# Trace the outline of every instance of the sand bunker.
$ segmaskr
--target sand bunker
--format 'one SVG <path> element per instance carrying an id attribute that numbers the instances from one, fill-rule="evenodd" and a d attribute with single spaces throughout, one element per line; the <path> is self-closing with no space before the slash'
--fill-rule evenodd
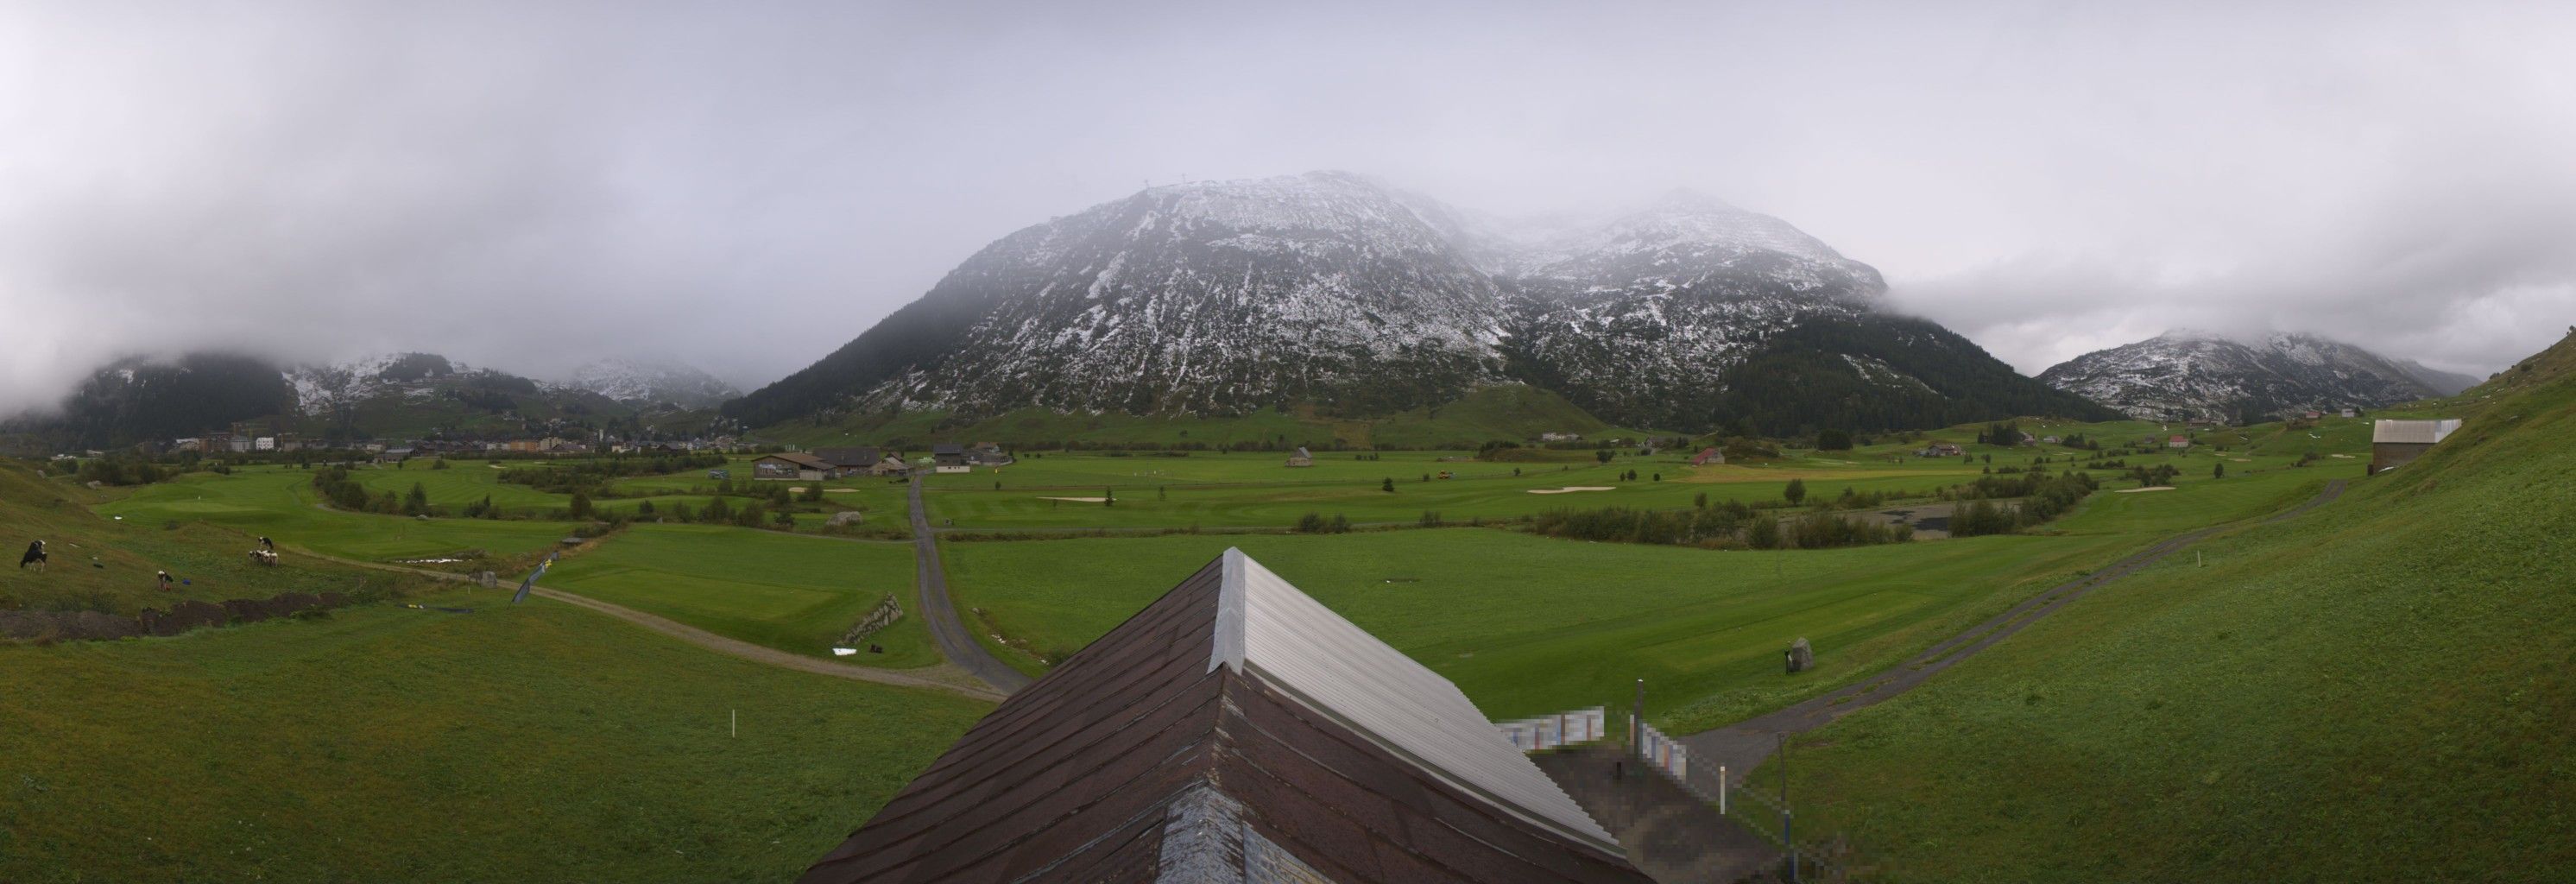
<path id="1" fill-rule="evenodd" d="M 857 493 L 859 489 L 843 488 L 826 488 L 823 493 Z M 809 489 L 805 487 L 790 487 L 788 492 L 796 494 L 806 493 Z"/>
<path id="2" fill-rule="evenodd" d="M 1109 497 L 1040 497 L 1036 499 L 1085 503 L 1108 503 Z"/>
<path id="3" fill-rule="evenodd" d="M 2354 455 L 2342 454 L 2331 454 L 2330 457 L 2341 459 L 2355 459 Z"/>
<path id="4" fill-rule="evenodd" d="M 1538 494 L 1557 494 L 1577 492 L 1610 491 L 1615 489 L 1610 486 L 1569 486 L 1555 489 L 1530 489 L 1527 493 Z"/>
<path id="5" fill-rule="evenodd" d="M 2229 458 L 2232 462 L 2248 463 L 2252 462 L 2252 458 Z"/>
<path id="6" fill-rule="evenodd" d="M 2153 486 L 2147 487 L 2127 489 L 2116 489 L 2114 493 L 2133 493 L 2176 490 L 2173 486 Z"/>

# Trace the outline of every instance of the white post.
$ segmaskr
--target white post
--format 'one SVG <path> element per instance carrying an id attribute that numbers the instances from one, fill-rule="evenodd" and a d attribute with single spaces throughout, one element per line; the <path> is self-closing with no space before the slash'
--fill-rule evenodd
<path id="1" fill-rule="evenodd" d="M 738 709 L 736 710 L 729 710 L 729 736 L 738 737 Z"/>
<path id="2" fill-rule="evenodd" d="M 1725 766 L 1721 765 L 1718 770 L 1719 790 L 1719 803 L 1721 815 L 1726 813 L 1728 803 L 1727 794 L 1727 770 Z"/>

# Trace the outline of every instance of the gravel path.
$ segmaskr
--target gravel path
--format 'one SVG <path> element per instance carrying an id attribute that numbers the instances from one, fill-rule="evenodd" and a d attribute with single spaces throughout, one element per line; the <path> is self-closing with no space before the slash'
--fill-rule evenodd
<path id="1" fill-rule="evenodd" d="M 1031 678 L 1001 661 L 979 643 L 959 618 L 947 587 L 934 532 L 930 528 L 923 503 L 921 479 L 916 475 L 909 485 L 910 519 L 915 540 L 919 608 L 940 652 L 949 662 L 1002 693 L 1014 692 L 1033 682 Z"/>

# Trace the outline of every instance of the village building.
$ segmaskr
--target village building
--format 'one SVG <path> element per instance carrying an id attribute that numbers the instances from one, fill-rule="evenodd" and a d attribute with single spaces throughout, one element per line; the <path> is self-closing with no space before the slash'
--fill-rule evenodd
<path id="1" fill-rule="evenodd" d="M 2054 435 L 2049 435 L 2041 439 L 2041 443 L 2053 445 L 2061 443 L 2061 437 Z"/>
<path id="2" fill-rule="evenodd" d="M 969 461 L 964 445 L 953 443 L 942 443 L 934 445 L 932 455 L 934 472 L 943 474 L 968 473 L 972 471 L 972 465 Z"/>
<path id="3" fill-rule="evenodd" d="M 408 446 L 383 448 L 374 458 L 374 462 L 381 464 L 398 464 L 409 459 L 415 455 L 415 449 Z"/>
<path id="4" fill-rule="evenodd" d="M 1561 442 L 1580 442 L 1584 438 L 1580 433 L 1557 432 L 1545 432 L 1540 435 L 1539 440 L 1544 443 Z"/>
<path id="5" fill-rule="evenodd" d="M 1954 443 L 1940 442 L 1934 442 L 1915 452 L 1915 456 L 1924 458 L 1943 457 L 1954 457 L 1961 456 L 1965 453 L 1962 447 Z"/>
<path id="6" fill-rule="evenodd" d="M 844 842 L 819 859 L 799 879 L 807 884 L 871 882 L 1276 882 L 1280 884 L 1467 884 L 1471 882 L 1647 884 L 1618 842 L 1492 724 L 1452 683 L 1375 638 L 1234 549 L 1228 552 L 988 714 Z"/>
<path id="7" fill-rule="evenodd" d="M 2189 438 L 2183 435 L 2175 435 L 2169 437 L 2166 444 L 2168 448 L 2177 449 L 2187 449 L 2191 444 Z"/>
<path id="8" fill-rule="evenodd" d="M 2367 473 L 2373 475 L 2411 462 L 2456 431 L 2463 422 L 2458 419 L 2424 420 L 2383 420 L 2374 421 L 2372 460 Z"/>
<path id="9" fill-rule="evenodd" d="M 1314 466 L 1314 460 L 1309 450 L 1302 446 L 1294 450 L 1286 460 L 1286 466 L 1294 468 L 1309 467 Z"/>
<path id="10" fill-rule="evenodd" d="M 783 480 L 824 481 L 835 477 L 836 473 L 833 465 L 810 454 L 794 452 L 766 455 L 753 463 L 753 478 L 757 480 Z"/>
<path id="11" fill-rule="evenodd" d="M 1693 466 L 1723 465 L 1726 461 L 1723 451 L 1715 446 L 1702 449 L 1688 461 Z"/>
<path id="12" fill-rule="evenodd" d="M 2339 416 L 2343 418 L 2354 418 L 2358 416 L 2356 408 L 2346 407 L 2339 410 Z"/>
<path id="13" fill-rule="evenodd" d="M 974 466 L 997 467 L 1010 465 L 1015 462 L 1015 458 L 1008 454 L 998 442 L 982 442 L 969 447 L 966 453 L 968 463 Z"/>
<path id="14" fill-rule="evenodd" d="M 883 453 L 876 446 L 848 446 L 844 447 L 819 447 L 811 450 L 810 455 L 832 465 L 834 469 L 844 475 L 863 473 L 883 459 Z"/>

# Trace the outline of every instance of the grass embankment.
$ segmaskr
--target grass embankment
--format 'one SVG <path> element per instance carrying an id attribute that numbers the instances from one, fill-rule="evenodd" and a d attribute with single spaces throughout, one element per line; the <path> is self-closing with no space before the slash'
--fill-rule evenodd
<path id="1" fill-rule="evenodd" d="M 544 585 L 666 617 L 723 635 L 799 654 L 827 657 L 839 638 L 890 593 L 906 612 L 899 621 L 868 639 L 886 652 L 835 658 L 848 663 L 899 668 L 931 665 L 942 661 L 921 622 L 914 591 L 914 551 L 910 543 L 855 541 L 797 536 L 741 528 L 689 525 L 635 525 L 556 565 L 543 580 Z"/>
<path id="2" fill-rule="evenodd" d="M 1510 717 L 1627 700 L 1634 678 L 1648 679 L 1648 712 L 1675 733 L 1700 730 L 1799 700 L 1884 668 L 2045 588 L 2169 535 L 2168 525 L 2259 512 L 2322 478 L 2301 470 L 2140 495 L 2097 494 L 2089 508 L 2111 497 L 2138 498 L 2105 515 L 2081 511 L 2053 535 L 1992 537 L 1834 550 L 1758 552 L 1571 542 L 1491 529 L 1455 529 L 1316 536 L 1161 536 L 946 544 L 942 553 L 960 605 L 985 609 L 979 635 L 997 631 L 1028 649 L 1000 649 L 1004 658 L 1033 673 L 1068 655 L 1154 599 L 1230 545 L 1239 547 L 1354 622 L 1459 684 L 1490 716 Z M 1822 668 L 1795 676 L 1782 675 L 1777 654 L 1799 636 L 1820 648 Z"/>
<path id="3" fill-rule="evenodd" d="M 462 615 L 389 606 L 349 608 L 321 621 L 278 621 L 165 639 L 0 648 L 9 686 L 0 700 L 0 880 L 26 883 L 122 880 L 352 881 L 786 880 L 842 839 L 990 707 L 958 698 L 781 670 L 715 655 L 592 613 L 541 599 Z M 432 603 L 490 604 L 489 594 Z"/>
<path id="4" fill-rule="evenodd" d="M 2576 379 L 2517 370 L 2457 400 L 2474 410 L 2463 429 L 2416 463 L 2363 481 L 2332 506 L 2208 542 L 2204 569 L 2184 555 L 2106 589 L 1946 673 L 1929 687 L 1854 715 L 1799 742 L 1792 765 L 1801 823 L 1853 834 L 1892 880 L 2576 880 L 2576 618 L 2575 475 Z M 2576 346 L 2564 344 L 2531 361 L 2564 370 Z"/>

